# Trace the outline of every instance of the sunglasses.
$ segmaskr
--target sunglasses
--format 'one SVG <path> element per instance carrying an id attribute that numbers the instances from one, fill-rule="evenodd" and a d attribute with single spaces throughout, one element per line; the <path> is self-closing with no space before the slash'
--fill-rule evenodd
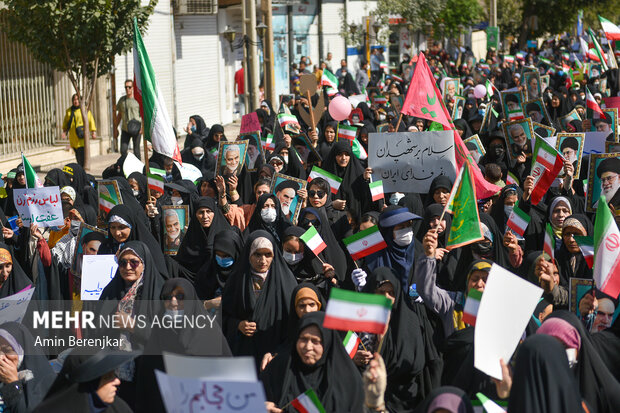
<path id="1" fill-rule="evenodd" d="M 184 300 L 184 293 L 178 293 L 174 295 L 170 294 L 166 295 L 163 295 L 163 299 L 167 301 L 171 301 L 173 299 L 171 298 L 176 298 L 178 300 Z"/>
<path id="2" fill-rule="evenodd" d="M 128 263 L 131 267 L 131 268 L 135 270 L 141 263 L 141 261 L 137 259 L 122 259 L 117 263 L 119 263 L 119 267 L 125 268 L 127 265 Z"/>
<path id="3" fill-rule="evenodd" d="M 326 192 L 321 190 L 316 190 L 318 191 L 313 190 L 309 190 L 307 194 L 311 197 L 315 197 L 316 196 L 319 198 L 321 198 L 325 196 L 326 194 Z"/>
<path id="4" fill-rule="evenodd" d="M 132 86 L 125 86 L 125 89 L 132 89 Z"/>

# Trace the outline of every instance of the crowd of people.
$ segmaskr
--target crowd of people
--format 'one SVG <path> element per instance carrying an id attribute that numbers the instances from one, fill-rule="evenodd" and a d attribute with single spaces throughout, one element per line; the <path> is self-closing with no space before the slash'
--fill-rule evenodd
<path id="1" fill-rule="evenodd" d="M 527 51 L 502 54 L 490 49 L 485 59 L 476 60 L 468 50 L 451 56 L 434 43 L 426 56 L 456 128 L 486 180 L 502 188 L 496 195 L 478 201 L 482 240 L 458 248 L 446 249 L 453 216 L 443 213 L 454 183 L 448 176 L 435 177 L 427 193 L 412 193 L 405 187 L 374 201 L 368 186 L 373 172 L 366 159 L 359 159 L 348 140 L 337 139 L 339 125 L 326 110 L 313 130 L 299 113 L 323 98 L 326 108 L 332 98 L 324 87 L 309 101 L 301 95 L 285 98 L 278 107 L 265 99 L 256 111 L 262 138 L 273 135 L 273 147 L 258 149 L 250 165 L 239 166 L 239 146 L 226 150 L 219 165 L 221 143 L 243 137 L 226 136 L 221 125 L 208 126 L 200 115 L 190 116 L 181 158 L 203 174 L 196 182 L 184 179 L 177 163 L 155 152 L 149 159 L 150 171 L 162 170 L 164 193 L 149 188 L 146 170 L 126 175 L 123 166 L 130 137 L 126 130 L 136 108 L 122 105 L 124 154 L 103 172 L 103 179 L 116 181 L 124 202 L 105 213 L 100 209 L 96 179 L 75 162 L 48 172 L 43 185 L 60 187 L 64 226 L 43 228 L 8 222 L 16 213 L 13 190 L 26 187 L 23 165 L 4 175 L 6 196 L 0 200 L 3 242 L 0 246 L 0 298 L 10 297 L 31 285 L 37 288 L 32 301 L 66 300 L 76 312 L 89 306 L 80 300 L 81 271 L 74 266 L 77 243 L 85 255 L 115 254 L 119 269 L 98 299 L 104 309 L 123 318 L 116 332 L 125 344 L 86 355 L 61 347 L 57 358 L 42 353 L 25 324 L 0 324 L 0 395 L 5 411 L 165 412 L 153 371 L 164 369 L 160 351 L 195 356 L 252 356 L 271 412 L 293 411 L 291 401 L 311 388 L 327 412 L 470 412 L 478 393 L 505 404 L 509 413 L 576 412 L 615 413 L 620 407 L 620 325 L 614 319 L 619 300 L 592 287 L 571 305 L 571 278 L 592 280 L 592 271 L 573 237 L 593 235 L 593 212 L 586 207 L 588 157 L 581 159 L 580 173 L 576 175 L 578 147 L 570 140 L 560 150 L 566 158 L 559 184 L 551 188 L 539 203 L 532 205 L 531 140 L 521 138 L 523 130 L 502 128 L 517 110 L 540 125 L 533 131 L 540 136 L 550 127 L 557 132 L 610 132 L 610 140 L 617 142 L 617 123 L 586 114 L 586 87 L 604 108 L 603 97 L 618 96 L 618 69 L 579 71 L 579 61 L 564 58 L 576 39 L 559 37 Z M 511 360 L 500 360 L 503 380 L 493 379 L 474 367 L 474 327 L 463 321 L 464 300 L 471 289 L 483 293 L 492 264 L 497 264 L 545 290 Z M 368 102 L 359 102 L 344 124 L 357 127 L 356 138 L 367 151 L 370 133 L 433 131 L 431 120 L 399 115 L 417 60 L 408 57 L 392 71 L 382 70 L 380 50 L 371 63 L 372 74 L 354 80 L 342 61 L 337 95 L 367 94 Z M 345 332 L 327 329 L 322 324 L 332 288 L 383 295 L 393 302 L 387 329 L 382 335 L 358 331 L 360 342 L 349 355 L 343 344 Z M 173 317 L 189 313 L 216 315 L 216 333 L 195 329 L 145 331 L 132 327 L 132 319 L 162 313 Z M 387 247 L 354 261 L 341 240 L 376 225 Z M 507 220 L 516 205 L 532 218 L 522 238 L 507 228 Z M 316 256 L 301 237 L 312 225 L 328 247 Z M 601 170 L 610 191 L 619 188 L 618 157 Z M 336 191 L 324 177 L 308 178 L 313 165 L 342 180 Z M 309 182 L 304 189 L 272 182 L 276 173 Z M 554 259 L 542 252 L 547 223 L 555 240 Z M 277 114 L 295 115 L 301 129 L 280 126 Z M 183 223 L 166 206 L 188 207 L 188 219 Z M 620 206 L 613 192 L 607 199 L 618 223 Z M 483 98 L 474 95 L 476 85 L 492 85 Z M 83 223 L 102 229 L 81 237 Z M 521 100 L 502 100 L 503 92 L 522 95 Z M 302 60 L 295 74 L 305 74 L 306 62 Z M 466 140 L 476 134 L 482 148 Z M 529 106 L 537 97 L 543 106 Z M 578 117 L 565 119 L 574 108 Z M 290 200 L 300 203 L 297 214 Z"/>

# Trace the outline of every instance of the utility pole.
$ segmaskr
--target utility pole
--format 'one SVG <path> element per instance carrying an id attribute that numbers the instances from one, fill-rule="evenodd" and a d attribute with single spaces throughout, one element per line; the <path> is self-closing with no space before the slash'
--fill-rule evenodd
<path id="1" fill-rule="evenodd" d="M 490 0 L 490 5 L 491 11 L 490 15 L 491 25 L 493 27 L 497 27 L 497 0 Z"/>
<path id="2" fill-rule="evenodd" d="M 264 23 L 267 27 L 267 31 L 263 40 L 264 77 L 265 97 L 271 101 L 272 105 L 276 105 L 275 77 L 274 72 L 274 55 L 273 51 L 274 43 L 272 9 L 272 0 L 261 0 L 261 7 L 263 14 Z"/>
<path id="3" fill-rule="evenodd" d="M 257 44 L 256 19 L 256 5 L 255 0 L 245 0 L 245 14 L 244 18 L 245 28 L 245 34 L 246 50 L 248 54 L 249 76 L 248 82 L 249 90 L 249 106 L 245 111 L 249 113 L 259 107 L 259 68 Z"/>
<path id="4" fill-rule="evenodd" d="M 287 23 L 288 33 L 287 31 L 288 37 L 288 51 L 289 59 L 288 57 L 287 78 L 290 74 L 290 66 L 294 63 L 295 55 L 294 51 L 295 47 L 294 36 L 293 13 L 293 6 L 289 3 L 287 6 Z"/>

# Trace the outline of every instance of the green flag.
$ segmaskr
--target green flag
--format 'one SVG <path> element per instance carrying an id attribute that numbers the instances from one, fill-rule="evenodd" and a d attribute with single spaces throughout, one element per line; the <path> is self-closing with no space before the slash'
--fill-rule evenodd
<path id="1" fill-rule="evenodd" d="M 26 182 L 26 188 L 38 188 L 43 187 L 34 169 L 30 163 L 27 159 L 22 152 L 22 160 Z"/>
<path id="2" fill-rule="evenodd" d="M 449 250 L 475 242 L 483 239 L 483 235 L 481 230 L 474 182 L 469 168 L 469 162 L 464 162 L 460 173 L 453 186 L 447 206 L 446 211 L 454 214 L 446 247 Z"/>

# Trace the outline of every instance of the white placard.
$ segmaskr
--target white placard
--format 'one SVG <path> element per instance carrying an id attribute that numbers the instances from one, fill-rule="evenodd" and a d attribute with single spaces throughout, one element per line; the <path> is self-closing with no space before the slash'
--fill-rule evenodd
<path id="1" fill-rule="evenodd" d="M 186 162 L 182 165 L 177 162 L 174 162 L 181 174 L 182 179 L 185 179 L 194 182 L 202 178 L 203 176 L 202 172 L 195 166 Z"/>
<path id="2" fill-rule="evenodd" d="M 118 266 L 114 253 L 107 255 L 82 255 L 81 299 L 84 301 L 98 300 L 103 290 L 115 275 Z"/>
<path id="3" fill-rule="evenodd" d="M 588 155 L 592 153 L 605 153 L 605 145 L 606 139 L 609 133 L 607 132 L 585 132 L 585 137 L 583 153 L 584 156 Z"/>
<path id="4" fill-rule="evenodd" d="M 128 151 L 125 160 L 123 164 L 123 171 L 127 179 L 133 172 L 137 172 L 142 173 L 144 169 L 144 163 L 139 159 L 131 152 Z"/>
<path id="5" fill-rule="evenodd" d="M 253 413 L 266 411 L 264 390 L 261 382 L 202 381 L 197 379 L 176 377 L 156 370 L 156 376 L 161 396 L 168 413 L 205 412 L 232 413 Z"/>
<path id="6" fill-rule="evenodd" d="M 199 357 L 185 356 L 163 352 L 164 365 L 167 373 L 177 377 L 216 381 L 253 382 L 257 382 L 256 366 L 253 357 Z"/>
<path id="7" fill-rule="evenodd" d="M 402 192 L 427 193 L 434 178 L 440 175 L 446 175 L 454 182 L 456 175 L 456 163 L 453 131 L 428 131 L 422 132 L 374 133 L 369 134 L 368 155 L 368 164 L 373 170 L 373 181 L 382 180 L 385 193 Z"/>
<path id="8" fill-rule="evenodd" d="M 507 365 L 515 350 L 542 294 L 543 290 L 539 287 L 506 270 L 497 264 L 493 264 L 488 277 L 479 307 L 476 319 L 474 346 L 474 366 L 481 371 L 497 379 L 502 380 L 500 360 L 501 357 Z"/>
<path id="9" fill-rule="evenodd" d="M 9 322 L 14 322 L 21 323 L 35 290 L 31 285 L 30 287 L 10 296 L 0 299 L 0 325 Z"/>
<path id="10" fill-rule="evenodd" d="M 53 187 L 47 187 L 27 189 L 13 189 L 14 199 L 14 204 L 21 219 L 25 227 L 30 227 L 31 223 L 37 224 L 40 227 L 63 226 L 64 222 L 61 199 L 58 185 Z"/>

